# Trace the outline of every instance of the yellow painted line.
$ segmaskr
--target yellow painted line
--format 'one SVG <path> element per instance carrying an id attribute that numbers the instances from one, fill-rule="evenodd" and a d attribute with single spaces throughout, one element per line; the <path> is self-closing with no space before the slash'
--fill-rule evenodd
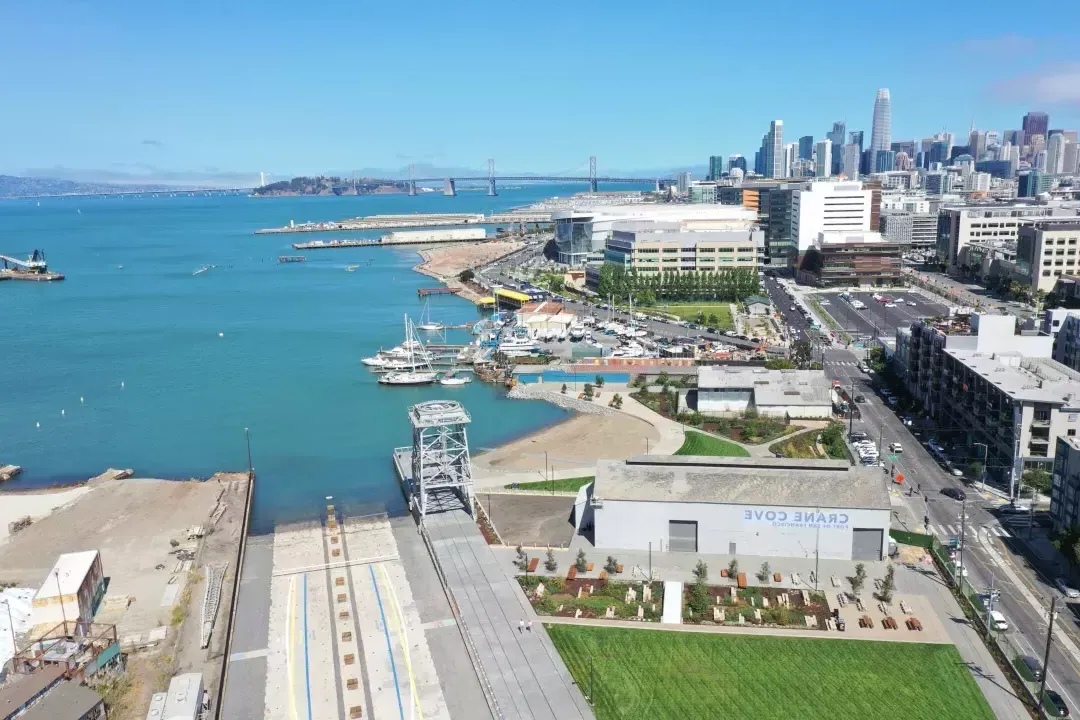
<path id="1" fill-rule="evenodd" d="M 288 598 L 286 609 L 286 647 L 285 651 L 288 691 L 288 717 L 292 720 L 296 719 L 294 684 L 292 660 L 292 650 L 294 639 L 293 613 L 294 609 L 295 576 L 290 579 Z"/>
<path id="2" fill-rule="evenodd" d="M 418 714 L 419 720 L 423 720 L 423 715 L 411 662 L 407 631 L 400 612 L 400 604 L 385 565 L 379 564 L 389 595 L 392 601 L 391 607 L 402 636 L 399 641 L 403 651 L 406 667 L 408 673 L 413 703 L 414 716 Z"/>

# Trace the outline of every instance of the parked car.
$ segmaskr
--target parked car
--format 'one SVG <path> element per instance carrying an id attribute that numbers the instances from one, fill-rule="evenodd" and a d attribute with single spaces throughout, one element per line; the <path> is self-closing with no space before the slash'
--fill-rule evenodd
<path id="1" fill-rule="evenodd" d="M 990 611 L 990 625 L 993 630 L 1004 631 L 1008 630 L 1009 625 L 1004 615 L 998 611 Z"/>
<path id="2" fill-rule="evenodd" d="M 1022 514 L 1030 511 L 1030 507 L 1027 505 L 1013 502 L 1001 507 L 999 511 L 1003 514 Z"/>
<path id="3" fill-rule="evenodd" d="M 952 487 L 945 487 L 940 491 L 942 495 L 944 495 L 958 501 L 963 501 L 966 499 L 966 495 L 964 491 L 958 488 Z"/>
<path id="4" fill-rule="evenodd" d="M 819 303 L 820 305 L 825 306 L 831 305 L 829 300 L 822 300 Z"/>
<path id="5" fill-rule="evenodd" d="M 917 306 L 917 303 L 911 300 L 908 300 L 907 303 L 908 306 L 915 307 Z"/>
<path id="6" fill-rule="evenodd" d="M 870 369 L 869 368 L 866 364 L 867 363 L 861 363 L 858 367 L 859 370 L 865 374 L 869 374 Z"/>
<path id="7" fill-rule="evenodd" d="M 1038 681 L 1042 679 L 1043 669 L 1041 662 L 1033 656 L 1028 655 L 1019 656 L 1013 660 L 1013 664 L 1021 676 L 1032 681 Z"/>
<path id="8" fill-rule="evenodd" d="M 1066 578 L 1062 577 L 1057 577 L 1054 581 L 1055 586 L 1068 598 L 1076 598 L 1080 597 L 1080 591 L 1070 586 Z"/>
<path id="9" fill-rule="evenodd" d="M 796 307 L 797 306 L 794 305 L 790 306 L 790 311 L 796 311 Z"/>
<path id="10" fill-rule="evenodd" d="M 1069 709 L 1063 698 L 1055 691 L 1047 688 L 1043 696 L 1043 707 L 1048 717 L 1066 718 L 1070 717 Z"/>
<path id="11" fill-rule="evenodd" d="M 853 441 L 863 440 L 868 437 L 866 433 L 861 431 L 854 431 L 849 434 L 849 438 Z"/>
<path id="12" fill-rule="evenodd" d="M 894 453 L 899 454 L 903 453 L 903 448 L 901 442 L 892 442 L 889 447 L 890 452 Z"/>
<path id="13" fill-rule="evenodd" d="M 855 395 L 853 399 L 855 403 L 862 403 L 866 402 L 866 399 L 864 395 L 858 394 L 860 395 Z"/>

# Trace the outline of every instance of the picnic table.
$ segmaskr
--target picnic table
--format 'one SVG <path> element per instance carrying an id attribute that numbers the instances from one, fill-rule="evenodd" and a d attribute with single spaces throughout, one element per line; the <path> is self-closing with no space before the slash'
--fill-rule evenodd
<path id="1" fill-rule="evenodd" d="M 923 628 L 920 621 L 915 617 L 911 617 L 907 619 L 906 624 L 909 630 L 922 631 Z"/>

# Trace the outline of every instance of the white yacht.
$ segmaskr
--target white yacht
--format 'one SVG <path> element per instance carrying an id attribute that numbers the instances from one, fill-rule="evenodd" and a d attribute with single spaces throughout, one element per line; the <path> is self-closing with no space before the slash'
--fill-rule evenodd
<path id="1" fill-rule="evenodd" d="M 458 386 L 468 384 L 472 379 L 470 376 L 462 374 L 458 374 L 455 369 L 445 373 L 439 380 L 439 384 L 446 386 Z"/>
<path id="2" fill-rule="evenodd" d="M 566 330 L 562 329 L 557 335 L 556 339 L 560 342 L 566 341 L 568 334 Z"/>
<path id="3" fill-rule="evenodd" d="M 522 328 L 517 328 L 510 336 L 501 338 L 497 348 L 499 352 L 504 353 L 523 351 L 526 353 L 539 349 L 537 343 L 528 336 L 528 332 Z"/>
<path id="4" fill-rule="evenodd" d="M 576 342 L 582 340 L 585 336 L 585 325 L 571 324 L 569 331 L 569 339 Z"/>
<path id="5" fill-rule="evenodd" d="M 390 362 L 387 358 L 380 355 L 360 359 L 363 365 L 370 367 L 379 368 L 387 367 L 385 366 Z"/>

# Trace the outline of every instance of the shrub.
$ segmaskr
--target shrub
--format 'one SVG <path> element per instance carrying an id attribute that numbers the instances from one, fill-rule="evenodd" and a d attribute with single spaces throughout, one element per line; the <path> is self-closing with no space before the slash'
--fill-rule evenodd
<path id="1" fill-rule="evenodd" d="M 587 561 L 585 553 L 583 549 L 578 552 L 574 565 L 578 572 L 587 572 Z"/>
<path id="2" fill-rule="evenodd" d="M 516 547 L 516 557 L 514 563 L 515 565 L 520 571 L 525 572 L 528 565 L 528 559 L 527 555 L 520 545 Z"/>
<path id="3" fill-rule="evenodd" d="M 548 549 L 546 556 L 545 564 L 545 569 L 550 572 L 554 572 L 557 570 L 558 566 L 557 562 L 555 558 L 553 550 Z"/>
<path id="4" fill-rule="evenodd" d="M 618 569 L 618 563 L 615 557 L 608 555 L 604 568 L 609 574 L 615 574 Z"/>
<path id="5" fill-rule="evenodd" d="M 693 612 L 695 617 L 699 619 L 705 618 L 709 608 L 709 599 L 707 586 L 702 583 L 695 583 L 687 590 L 687 606 Z"/>
<path id="6" fill-rule="evenodd" d="M 758 580 L 764 583 L 768 582 L 770 575 L 770 566 L 768 562 L 763 562 L 761 566 L 757 575 Z"/>
<path id="7" fill-rule="evenodd" d="M 583 395 L 585 399 L 590 400 L 593 398 L 593 387 L 591 383 L 585 383 L 583 390 Z"/>
<path id="8" fill-rule="evenodd" d="M 864 563 L 857 563 L 854 569 L 854 575 L 847 578 L 848 581 L 852 588 L 852 595 L 858 595 L 861 591 L 866 579 L 866 573 Z"/>
<path id="9" fill-rule="evenodd" d="M 605 383 L 605 378 L 601 375 L 597 375 L 595 378 L 595 382 L 596 386 L 602 388 Z"/>
<path id="10" fill-rule="evenodd" d="M 693 571 L 693 573 L 699 583 L 704 583 L 708 577 L 708 566 L 704 561 L 699 559 Z"/>
<path id="11" fill-rule="evenodd" d="M 733 579 L 737 576 L 739 569 L 739 564 L 737 558 L 732 558 L 728 566 L 728 572 L 729 576 Z"/>
<path id="12" fill-rule="evenodd" d="M 611 400 L 611 404 L 613 408 L 620 409 L 623 404 L 623 400 L 620 394 L 616 393 Z"/>
<path id="13" fill-rule="evenodd" d="M 474 279 L 475 275 L 474 271 L 471 269 L 466 269 L 459 273 L 458 279 L 462 282 L 468 282 Z"/>

